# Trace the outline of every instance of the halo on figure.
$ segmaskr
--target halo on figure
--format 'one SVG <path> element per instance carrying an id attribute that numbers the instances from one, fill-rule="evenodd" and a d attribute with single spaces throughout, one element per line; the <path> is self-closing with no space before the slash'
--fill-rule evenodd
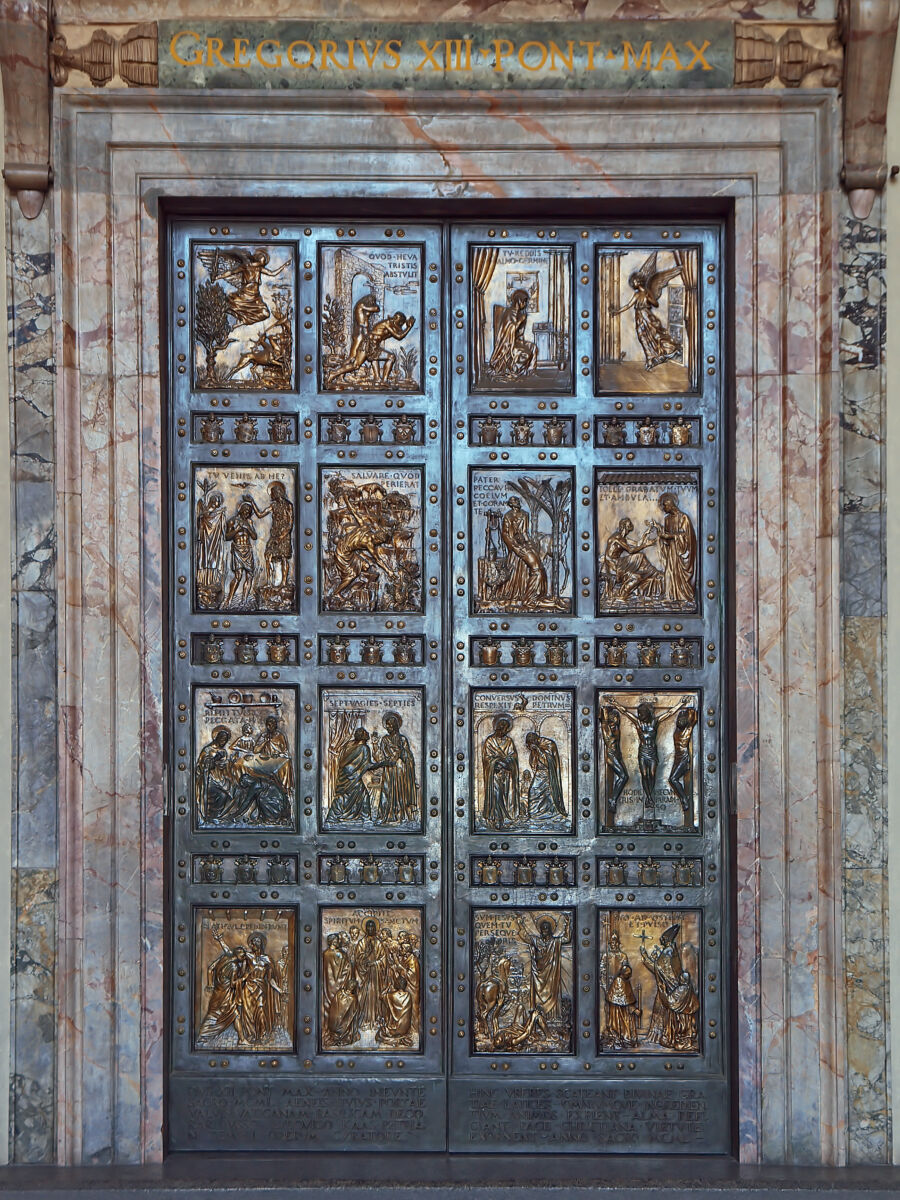
<path id="1" fill-rule="evenodd" d="M 383 713 L 382 719 L 382 723 L 386 725 L 389 719 L 393 719 L 397 721 L 398 725 L 402 726 L 402 718 L 399 713 L 392 710 L 390 710 Z"/>
<path id="2" fill-rule="evenodd" d="M 493 714 L 492 722 L 492 726 L 496 729 L 498 722 L 504 720 L 508 722 L 511 728 L 514 723 L 511 713 L 503 712 Z"/>
<path id="3" fill-rule="evenodd" d="M 231 729 L 227 726 L 223 724 L 217 724 L 212 728 L 211 735 L 213 740 L 222 732 L 226 733 L 230 738 L 231 734 Z"/>
<path id="4" fill-rule="evenodd" d="M 557 930 L 557 920 L 549 913 L 545 912 L 536 914 L 533 919 L 536 928 L 540 931 L 542 925 L 546 922 L 550 924 L 553 933 L 555 934 Z"/>
<path id="5" fill-rule="evenodd" d="M 261 951 L 265 951 L 267 944 L 267 938 L 265 934 L 260 931 L 254 931 L 248 936 L 247 940 L 248 946 L 255 941 L 259 943 Z"/>

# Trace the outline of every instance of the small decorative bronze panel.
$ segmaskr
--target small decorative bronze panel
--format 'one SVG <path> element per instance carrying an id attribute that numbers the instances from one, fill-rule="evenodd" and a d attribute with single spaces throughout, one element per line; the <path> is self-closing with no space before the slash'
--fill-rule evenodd
<path id="1" fill-rule="evenodd" d="M 728 616 L 724 295 L 725 226 L 700 222 L 430 222 L 360 219 L 349 209 L 334 221 L 173 220 L 169 229 L 166 429 L 169 458 L 167 681 L 169 1117 L 173 1146 L 243 1150 L 441 1149 L 479 1152 L 728 1151 L 731 926 L 728 920 Z"/>

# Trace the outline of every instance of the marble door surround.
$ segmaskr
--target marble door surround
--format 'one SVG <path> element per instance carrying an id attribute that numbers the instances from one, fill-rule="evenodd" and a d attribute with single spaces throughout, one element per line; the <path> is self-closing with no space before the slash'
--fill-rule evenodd
<path id="1" fill-rule="evenodd" d="M 840 105 L 833 90 L 690 94 L 445 96 L 58 92 L 55 99 L 54 206 L 57 312 L 57 514 L 59 529 L 60 860 L 57 1154 L 60 1162 L 159 1160 L 163 1154 L 163 814 L 167 784 L 163 756 L 159 230 L 168 204 L 178 201 L 213 210 L 224 200 L 279 205 L 403 200 L 442 207 L 557 200 L 616 206 L 663 199 L 685 214 L 713 202 L 732 215 L 734 358 L 728 366 L 734 403 L 735 748 L 731 790 L 737 849 L 737 1054 L 740 1157 L 745 1161 L 846 1162 L 847 1112 L 840 879 L 838 515 L 840 374 L 836 355 Z"/>

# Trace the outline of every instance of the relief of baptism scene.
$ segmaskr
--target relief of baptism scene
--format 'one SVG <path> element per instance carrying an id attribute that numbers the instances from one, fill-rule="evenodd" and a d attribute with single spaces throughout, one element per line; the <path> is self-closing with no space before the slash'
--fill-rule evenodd
<path id="1" fill-rule="evenodd" d="M 572 390 L 572 349 L 571 326 L 572 290 L 572 250 L 568 247 L 509 246 L 472 246 L 470 250 L 471 308 L 471 352 L 472 388 L 479 391 L 568 392 Z"/>
<path id="2" fill-rule="evenodd" d="M 422 915 L 417 908 L 327 908 L 321 909 L 321 1049 L 325 1051 L 347 1049 L 359 1052 L 401 1049 L 416 1053 L 421 1047 L 422 984 L 421 975 Z"/>
<path id="3" fill-rule="evenodd" d="M 392 468 L 323 469 L 321 476 L 322 580 L 322 606 L 325 611 L 350 612 L 421 612 L 422 474 L 418 468 Z"/>
<path id="4" fill-rule="evenodd" d="M 253 908 L 232 909 L 202 908 L 195 910 L 195 953 L 194 1024 L 196 1048 L 249 1052 L 290 1050 L 294 1043 L 295 1020 L 293 949 L 295 940 L 293 911 Z"/>
<path id="5" fill-rule="evenodd" d="M 473 910 L 473 946 L 472 955 L 474 1052 L 481 1053 L 542 1054 L 568 1054 L 573 1052 L 574 1027 L 573 946 L 574 911 L 498 908 Z"/>
<path id="6" fill-rule="evenodd" d="M 674 251 L 644 248 L 601 249 L 598 253 L 597 269 L 598 291 L 596 391 L 605 394 L 682 393 L 698 387 L 698 286 L 699 255 L 697 248 L 685 246 Z"/>
<path id="7" fill-rule="evenodd" d="M 296 739 L 296 703 L 293 689 L 242 687 L 233 689 L 197 688 L 194 692 L 194 738 L 198 749 L 194 776 L 195 826 L 201 829 L 282 829 L 294 826 L 295 798 L 294 748 Z"/>
<path id="8" fill-rule="evenodd" d="M 598 982 L 600 994 L 599 1043 L 601 1051 L 654 1053 L 699 1052 L 700 1001 L 697 989 L 701 970 L 700 912 L 694 911 L 607 911 L 600 912 Z"/>
<path id="9" fill-rule="evenodd" d="M 475 832 L 562 833 L 572 831 L 573 694 L 569 691 L 535 690 L 518 692 L 474 691 L 472 699 L 472 724 L 475 750 L 471 768 Z"/>
<path id="10" fill-rule="evenodd" d="M 421 692 L 416 689 L 392 689 L 334 688 L 321 692 L 321 725 L 323 748 L 322 803 L 322 828 L 328 830 L 371 832 L 384 829 L 412 832 L 422 828 L 421 790 L 423 721 Z"/>
<path id="11" fill-rule="evenodd" d="M 291 390 L 294 377 L 294 309 L 295 269 L 292 248 L 274 243 L 263 246 L 218 245 L 195 248 L 193 260 L 194 289 L 192 318 L 194 386 L 201 389 L 275 391 Z"/>
<path id="12" fill-rule="evenodd" d="M 600 613 L 636 612 L 665 614 L 697 611 L 698 557 L 698 484 L 695 475 L 657 472 L 597 471 L 596 484 L 598 567 L 598 608 Z"/>
<path id="13" fill-rule="evenodd" d="M 321 383 L 325 391 L 420 391 L 422 348 L 421 326 L 422 248 L 413 244 L 402 247 L 354 245 L 321 247 L 321 292 L 324 298 L 320 315 Z"/>
<path id="14" fill-rule="evenodd" d="M 474 470 L 471 475 L 471 522 L 475 576 L 474 612 L 481 614 L 534 614 L 571 612 L 573 607 L 571 529 L 572 474 L 568 471 L 537 470 L 522 476 L 513 469 Z"/>
<path id="15" fill-rule="evenodd" d="M 223 467 L 197 466 L 194 475 L 194 602 L 197 610 L 233 613 L 285 612 L 295 610 L 296 592 L 294 576 L 296 477 L 291 468 Z"/>
<path id="16" fill-rule="evenodd" d="M 699 693 L 670 691 L 650 693 L 618 691 L 598 696 L 598 727 L 600 750 L 600 797 L 604 828 L 652 832 L 660 830 L 695 830 L 699 828 L 699 736 L 695 736 L 700 706 Z"/>

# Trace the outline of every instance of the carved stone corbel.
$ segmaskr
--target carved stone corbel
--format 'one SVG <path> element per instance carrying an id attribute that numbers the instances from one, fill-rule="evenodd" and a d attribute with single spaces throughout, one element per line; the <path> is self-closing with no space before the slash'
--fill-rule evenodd
<path id="1" fill-rule="evenodd" d="M 158 26 L 154 21 L 132 27 L 117 40 L 104 29 L 95 29 L 88 44 L 70 50 L 64 35 L 57 34 L 53 37 L 50 48 L 52 77 L 55 86 L 62 86 L 67 82 L 70 70 L 86 73 L 94 87 L 102 87 L 118 76 L 128 87 L 158 87 Z"/>
<path id="2" fill-rule="evenodd" d="M 887 108 L 900 6 L 900 0 L 841 0 L 838 17 L 845 49 L 843 93 L 844 106 L 842 183 L 847 192 L 851 209 L 856 217 L 863 220 L 869 216 L 877 193 L 883 189 L 887 176 L 887 166 L 885 153 Z"/>
<path id="3" fill-rule="evenodd" d="M 40 213 L 52 178 L 50 155 L 51 94 L 49 64 L 49 23 L 48 0 L 0 0 L 0 70 L 2 74 L 5 116 L 5 163 L 3 175 L 8 187 L 16 195 L 22 214 L 31 220 Z"/>

